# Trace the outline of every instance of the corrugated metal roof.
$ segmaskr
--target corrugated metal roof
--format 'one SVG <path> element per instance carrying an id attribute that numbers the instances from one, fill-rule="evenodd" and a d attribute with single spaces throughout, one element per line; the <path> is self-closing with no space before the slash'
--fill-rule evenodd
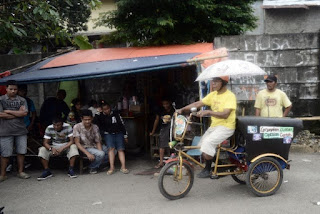
<path id="1" fill-rule="evenodd" d="M 163 69 L 164 68 L 186 66 L 189 60 L 203 53 L 213 51 L 213 43 L 200 43 L 202 44 L 188 45 L 179 45 L 159 47 L 135 48 L 111 48 L 74 51 L 70 53 L 48 59 L 35 65 L 23 72 L 7 77 L 0 79 L 0 84 L 12 79 L 25 84 L 45 82 L 51 82 L 94 78 L 138 72 Z"/>
<path id="2" fill-rule="evenodd" d="M 143 57 L 158 56 L 178 54 L 191 53 L 202 53 L 210 51 L 214 48 L 212 43 L 198 43 L 200 44 L 186 45 L 176 45 L 153 47 L 140 47 L 118 48 L 108 48 L 85 50 L 79 50 L 75 51 L 56 58 L 42 67 L 43 68 L 58 67 L 79 64 L 93 62 L 105 61 L 114 60 L 136 58 Z"/>

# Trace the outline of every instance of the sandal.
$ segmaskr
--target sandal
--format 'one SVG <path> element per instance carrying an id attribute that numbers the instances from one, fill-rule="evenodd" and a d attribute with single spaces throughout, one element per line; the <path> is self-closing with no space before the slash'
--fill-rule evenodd
<path id="1" fill-rule="evenodd" d="M 112 175 L 114 172 L 114 170 L 108 170 L 107 173 L 107 175 Z"/>
<path id="2" fill-rule="evenodd" d="M 120 171 L 124 174 L 128 174 L 129 172 L 129 170 L 125 168 L 126 169 L 120 169 Z"/>
<path id="3" fill-rule="evenodd" d="M 160 163 L 158 164 L 153 168 L 158 169 L 159 169 L 163 167 L 164 166 L 163 162 L 161 165 Z"/>

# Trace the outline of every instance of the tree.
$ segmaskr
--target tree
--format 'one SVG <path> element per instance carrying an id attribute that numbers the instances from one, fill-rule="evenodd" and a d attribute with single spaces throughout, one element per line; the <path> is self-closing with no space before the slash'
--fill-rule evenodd
<path id="1" fill-rule="evenodd" d="M 117 3 L 117 10 L 101 13 L 99 18 L 96 22 L 96 26 L 106 26 L 111 28 L 115 28 L 117 32 L 112 34 L 112 39 L 124 42 L 130 42 L 134 45 L 158 45 L 201 42 L 212 42 L 215 36 L 226 35 L 237 35 L 254 28 L 256 19 L 253 15 L 253 10 L 251 6 L 255 0 L 229 0 L 225 1 L 217 0 L 190 0 L 186 1 L 176 0 L 119 0 Z"/>
<path id="2" fill-rule="evenodd" d="M 0 45 L 2 52 L 6 52 L 12 48 L 17 51 L 20 50 L 30 50 L 33 45 L 37 44 L 53 46 L 59 44 L 63 44 L 69 39 L 70 35 L 83 30 L 87 30 L 86 24 L 91 14 L 91 10 L 100 4 L 100 0 L 54 0 L 50 1 L 36 0 L 5 0 L 0 3 Z"/>

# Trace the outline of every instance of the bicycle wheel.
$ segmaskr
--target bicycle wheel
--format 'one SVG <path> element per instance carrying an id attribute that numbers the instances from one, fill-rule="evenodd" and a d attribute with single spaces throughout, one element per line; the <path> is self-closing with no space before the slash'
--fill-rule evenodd
<path id="1" fill-rule="evenodd" d="M 181 198 L 188 194 L 188 193 L 192 187 L 194 179 L 194 174 L 193 170 L 189 164 L 183 163 L 182 170 L 182 177 L 183 178 L 179 179 L 179 175 L 180 171 L 179 161 L 175 161 L 169 163 L 164 166 L 160 172 L 158 183 L 158 186 L 160 191 L 163 196 L 171 200 L 173 200 Z"/>
<path id="2" fill-rule="evenodd" d="M 246 178 L 246 182 L 248 187 L 255 195 L 260 196 L 268 196 L 274 194 L 280 187 L 282 183 L 283 177 L 283 171 L 278 161 L 273 158 L 269 157 L 264 157 L 259 159 L 255 162 L 250 165 L 247 174 Z"/>
<path id="3" fill-rule="evenodd" d="M 243 174 L 233 174 L 231 175 L 234 181 L 235 181 L 240 184 L 246 184 L 246 173 L 241 173 Z"/>

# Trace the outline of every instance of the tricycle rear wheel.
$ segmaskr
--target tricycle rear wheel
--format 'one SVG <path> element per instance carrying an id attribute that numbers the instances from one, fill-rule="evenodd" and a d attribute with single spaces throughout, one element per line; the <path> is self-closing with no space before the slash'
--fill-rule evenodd
<path id="1" fill-rule="evenodd" d="M 282 183 L 283 177 L 283 171 L 281 166 L 277 160 L 271 157 L 263 157 L 250 164 L 246 177 L 246 183 L 248 187 L 255 195 L 260 196 L 268 196 L 274 194 L 280 187 Z"/>
<path id="2" fill-rule="evenodd" d="M 168 163 L 164 166 L 160 172 L 160 173 L 158 181 L 158 186 L 160 191 L 163 196 L 171 200 L 173 200 L 181 198 L 188 194 L 188 193 L 192 187 L 194 179 L 194 174 L 193 170 L 189 164 L 185 163 L 182 164 L 182 177 L 183 178 L 179 179 L 180 172 L 180 168 L 179 161 L 174 161 L 169 163 Z"/>

